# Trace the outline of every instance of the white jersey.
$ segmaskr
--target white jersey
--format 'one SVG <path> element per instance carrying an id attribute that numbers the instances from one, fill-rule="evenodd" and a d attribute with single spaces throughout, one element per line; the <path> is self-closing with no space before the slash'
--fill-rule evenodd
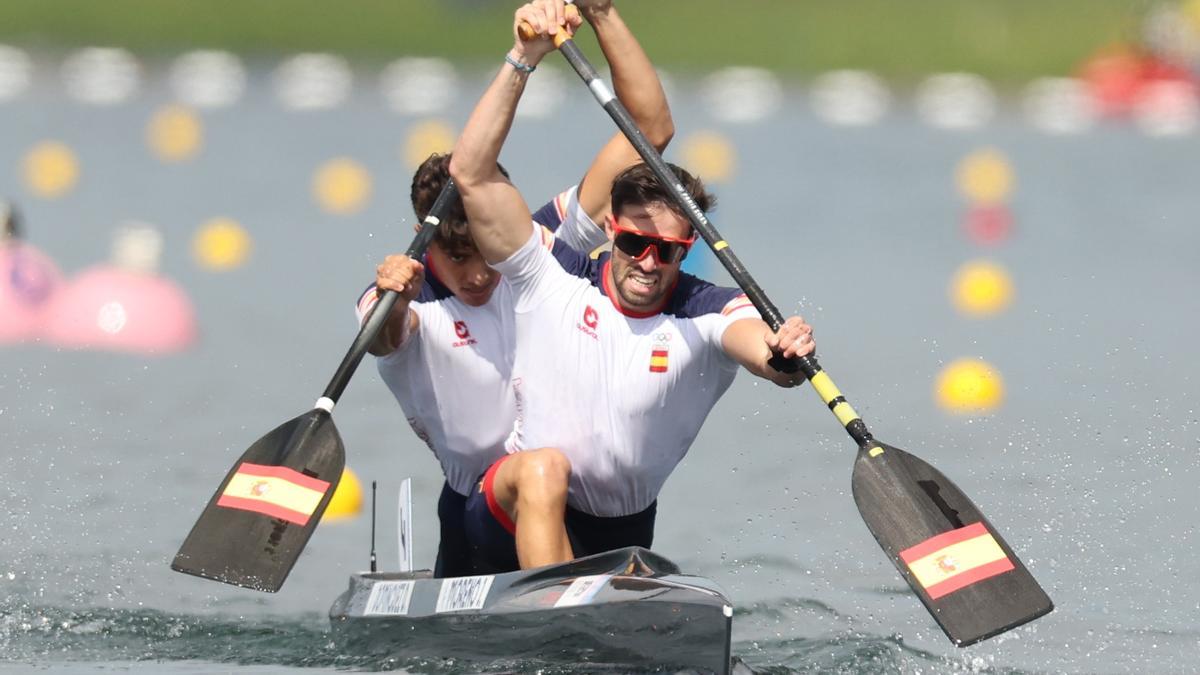
<path id="1" fill-rule="evenodd" d="M 486 304 L 475 308 L 458 300 L 439 280 L 426 259 L 426 282 L 410 309 L 419 315 L 418 333 L 406 337 L 397 350 L 376 360 L 379 372 L 401 406 L 410 426 L 435 454 L 451 488 L 462 495 L 469 495 L 474 482 L 504 451 L 504 441 L 513 428 L 516 410 L 510 382 L 515 339 L 512 289 L 503 277 Z M 564 192 L 533 215 L 535 220 L 558 235 L 545 234 L 546 247 L 573 247 L 586 252 L 607 241 L 604 231 L 594 224 L 579 204 L 576 186 Z M 358 313 L 360 322 L 377 300 L 373 284 L 360 298 Z"/>
<path id="2" fill-rule="evenodd" d="M 738 289 L 718 287 L 683 273 L 663 312 L 639 316 L 619 308 L 610 286 L 609 253 L 595 260 L 557 249 L 548 253 L 535 229 L 529 241 L 507 260 L 493 266 L 507 278 L 515 301 L 517 345 L 513 374 L 518 419 L 507 447 L 510 451 L 556 446 L 566 454 L 572 465 L 568 503 L 577 509 L 596 516 L 613 517 L 638 513 L 653 503 L 670 473 L 687 452 L 712 407 L 731 384 L 739 366 L 720 346 L 723 332 L 734 320 L 760 317 L 750 302 Z"/>

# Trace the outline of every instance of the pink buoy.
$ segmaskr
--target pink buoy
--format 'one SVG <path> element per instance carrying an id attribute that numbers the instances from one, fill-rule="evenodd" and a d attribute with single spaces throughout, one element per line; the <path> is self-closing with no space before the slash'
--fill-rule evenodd
<path id="1" fill-rule="evenodd" d="M 41 335 L 46 310 L 50 300 L 62 283 L 61 273 L 53 261 L 36 248 L 19 240 L 18 216 L 14 208 L 7 201 L 0 201 L 0 345 L 36 339 Z"/>
<path id="2" fill-rule="evenodd" d="M 1138 47 L 1127 45 L 1118 45 L 1102 49 L 1085 61 L 1080 68 L 1080 78 L 1089 92 L 1093 104 L 1099 113 L 1109 117 L 1127 117 L 1155 84 L 1172 83 L 1194 89 L 1197 85 L 1197 78 L 1188 68 L 1165 60 Z"/>
<path id="3" fill-rule="evenodd" d="M 88 268 L 71 280 L 55 297 L 48 312 L 46 336 L 53 344 L 69 348 L 110 350 L 146 354 L 166 354 L 185 350 L 194 343 L 197 334 L 193 307 L 189 299 L 176 283 L 155 273 L 161 249 L 161 235 L 152 227 L 140 225 L 123 228 L 117 235 L 112 263 Z"/>
<path id="4" fill-rule="evenodd" d="M 1011 236 L 1013 228 L 1013 217 L 1011 211 L 1005 204 L 974 206 L 967 211 L 964 222 L 964 229 L 968 236 L 974 243 L 984 245 L 995 245 L 1003 242 Z"/>

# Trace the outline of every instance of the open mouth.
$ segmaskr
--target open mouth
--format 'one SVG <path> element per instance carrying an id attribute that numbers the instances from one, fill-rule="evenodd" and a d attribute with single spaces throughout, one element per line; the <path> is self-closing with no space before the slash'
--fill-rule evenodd
<path id="1" fill-rule="evenodd" d="M 644 275 L 637 272 L 630 272 L 626 277 L 626 282 L 627 289 L 634 293 L 641 295 L 646 295 L 652 293 L 658 285 L 659 279 L 658 275 Z"/>

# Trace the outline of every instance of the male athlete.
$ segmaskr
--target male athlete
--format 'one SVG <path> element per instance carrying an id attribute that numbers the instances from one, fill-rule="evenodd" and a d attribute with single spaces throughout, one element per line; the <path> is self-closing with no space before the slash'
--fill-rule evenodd
<path id="1" fill-rule="evenodd" d="M 413 430 L 432 449 L 447 479 L 439 500 L 440 542 L 435 574 L 440 577 L 473 574 L 463 527 L 464 502 L 483 471 L 502 455 L 517 412 L 510 383 L 514 344 L 512 293 L 500 275 L 485 264 L 467 229 L 467 218 L 459 201 L 442 221 L 422 263 L 401 255 L 390 256 L 378 267 L 376 283 L 362 295 L 359 304 L 360 321 L 377 300 L 376 288 L 398 291 L 402 295 L 372 348 L 381 374 L 401 406 Z M 654 68 L 610 0 L 579 0 L 576 5 L 594 30 L 611 67 L 616 92 L 648 138 L 659 148 L 665 147 L 675 131 L 669 108 Z M 587 252 L 606 242 L 603 230 L 594 223 L 604 220 L 609 209 L 609 189 L 616 174 L 639 159 L 635 151 L 619 133 L 602 148 L 580 182 L 538 211 L 536 220 L 557 235 L 546 234 L 547 245 Z M 423 220 L 448 178 L 449 156 L 432 156 L 417 171 L 412 184 L 412 200 L 419 222 Z"/>
<path id="2" fill-rule="evenodd" d="M 594 261 L 563 248 L 548 250 L 521 194 L 494 166 L 530 71 L 553 47 L 549 36 L 571 28 L 560 3 L 527 5 L 518 11 L 513 31 L 523 20 L 539 33 L 528 43 L 516 37 L 509 61 L 480 99 L 454 150 L 450 170 L 460 189 L 474 240 L 483 256 L 509 283 L 515 302 L 517 343 L 512 379 L 518 414 L 508 454 L 490 467 L 468 501 L 467 527 L 472 546 L 493 566 L 537 567 L 621 546 L 651 545 L 658 493 L 671 471 L 687 452 L 707 414 L 732 381 L 739 365 L 782 386 L 796 386 L 804 377 L 777 372 L 767 364 L 774 353 L 790 359 L 814 351 L 810 327 L 795 316 L 773 333 L 738 289 L 720 288 L 679 271 L 680 263 L 696 239 L 689 224 L 645 164 L 634 165 L 616 178 L 611 191 L 611 213 L 604 222 L 614 250 Z M 676 176 L 703 210 L 711 203 L 699 180 L 675 166 Z"/>

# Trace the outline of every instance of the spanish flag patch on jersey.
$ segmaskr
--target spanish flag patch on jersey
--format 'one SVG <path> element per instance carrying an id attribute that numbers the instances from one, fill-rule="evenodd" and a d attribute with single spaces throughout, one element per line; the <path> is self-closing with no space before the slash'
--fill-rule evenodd
<path id="1" fill-rule="evenodd" d="M 934 600 L 988 578 L 1013 570 L 1015 566 L 981 521 L 973 524 L 937 535 L 900 552 L 900 556 L 929 597 Z"/>
<path id="2" fill-rule="evenodd" d="M 657 347 L 652 350 L 649 371 L 658 373 L 667 372 L 668 368 L 668 350 L 665 348 Z"/>

